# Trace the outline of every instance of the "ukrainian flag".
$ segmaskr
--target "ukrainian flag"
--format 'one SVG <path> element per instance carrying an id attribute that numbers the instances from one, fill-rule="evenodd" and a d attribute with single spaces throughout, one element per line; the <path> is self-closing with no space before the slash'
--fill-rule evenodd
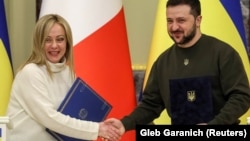
<path id="1" fill-rule="evenodd" d="M 202 15 L 201 31 L 206 34 L 214 36 L 228 43 L 238 51 L 243 61 L 245 69 L 247 73 L 248 78 L 250 81 L 250 68 L 249 59 L 247 53 L 247 43 L 246 39 L 242 13 L 240 4 L 240 0 L 200 0 L 201 3 Z M 153 63 L 159 55 L 161 53 L 174 42 L 169 38 L 167 33 L 166 20 L 166 0 L 159 0 L 154 30 L 151 46 L 147 68 L 145 73 L 144 86 L 145 86 L 146 81 Z M 171 124 L 170 119 L 166 112 L 167 111 L 163 111 L 160 117 L 153 122 L 156 124 Z M 250 109 L 246 114 L 241 117 L 241 124 L 246 124 L 246 120 L 249 115 L 250 117 Z"/>
<path id="2" fill-rule="evenodd" d="M 0 79 L 0 116 L 1 116 L 5 115 L 7 106 L 9 99 L 10 92 L 11 86 L 13 79 L 13 74 L 11 60 L 11 54 L 9 42 L 7 26 L 6 18 L 5 14 L 4 1 L 2 0 L 0 0 Z"/>

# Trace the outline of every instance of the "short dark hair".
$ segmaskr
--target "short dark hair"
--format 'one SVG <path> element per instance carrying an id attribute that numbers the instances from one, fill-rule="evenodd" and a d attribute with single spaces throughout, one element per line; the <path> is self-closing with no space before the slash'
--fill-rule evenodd
<path id="1" fill-rule="evenodd" d="M 190 11 L 193 16 L 196 17 L 200 15 L 201 15 L 201 10 L 200 1 L 198 0 L 168 0 L 166 6 L 166 8 L 173 6 L 182 5 L 189 5 L 191 7 L 191 11 Z"/>

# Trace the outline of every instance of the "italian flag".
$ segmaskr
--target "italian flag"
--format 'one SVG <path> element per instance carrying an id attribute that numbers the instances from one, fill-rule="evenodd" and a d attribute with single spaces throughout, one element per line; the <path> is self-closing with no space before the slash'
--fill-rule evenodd
<path id="1" fill-rule="evenodd" d="M 113 108 L 107 118 L 115 117 L 119 119 L 128 114 L 136 107 L 136 98 L 132 72 L 129 48 L 126 29 L 123 5 L 121 0 L 47 0 L 43 0 L 41 9 L 40 16 L 50 13 L 58 14 L 64 17 L 69 23 L 72 29 L 73 35 L 75 68 L 77 76 L 81 77 L 86 82 L 98 93 L 104 98 L 112 104 Z M 122 137 L 121 141 L 135 141 L 135 131 L 128 131 Z"/>

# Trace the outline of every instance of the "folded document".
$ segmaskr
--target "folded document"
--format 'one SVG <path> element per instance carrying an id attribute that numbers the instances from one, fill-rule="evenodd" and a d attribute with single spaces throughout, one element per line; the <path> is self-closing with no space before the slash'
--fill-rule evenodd
<path id="1" fill-rule="evenodd" d="M 66 96 L 57 110 L 64 114 L 78 119 L 90 121 L 94 121 L 98 122 L 104 120 L 112 109 L 112 105 L 110 104 L 103 98 L 97 93 L 87 84 L 80 78 L 78 77 L 75 81 L 70 89 L 66 95 Z M 49 129 L 46 129 L 47 133 L 48 132 L 59 141 L 84 141 L 82 140 L 66 136 L 55 132 Z"/>

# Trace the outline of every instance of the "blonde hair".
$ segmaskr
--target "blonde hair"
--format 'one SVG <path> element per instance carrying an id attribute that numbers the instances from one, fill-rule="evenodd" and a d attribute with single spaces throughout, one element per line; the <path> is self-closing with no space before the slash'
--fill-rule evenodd
<path id="1" fill-rule="evenodd" d="M 59 15 L 55 14 L 47 14 L 49 15 L 45 15 L 38 20 L 35 26 L 35 28 L 33 34 L 33 41 L 32 52 L 30 56 L 26 61 L 19 69 L 21 69 L 26 65 L 30 63 L 34 63 L 40 66 L 43 65 L 45 65 L 50 76 L 53 77 L 52 74 L 53 74 L 47 61 L 44 48 L 45 42 L 45 40 L 48 35 L 50 30 L 55 23 L 59 24 L 60 25 L 64 28 L 66 36 L 66 43 L 67 41 L 65 57 L 67 61 L 67 63 L 70 69 L 72 77 L 73 78 L 75 77 L 74 70 L 73 50 L 73 45 L 72 32 L 70 27 L 68 23 L 64 18 Z"/>

